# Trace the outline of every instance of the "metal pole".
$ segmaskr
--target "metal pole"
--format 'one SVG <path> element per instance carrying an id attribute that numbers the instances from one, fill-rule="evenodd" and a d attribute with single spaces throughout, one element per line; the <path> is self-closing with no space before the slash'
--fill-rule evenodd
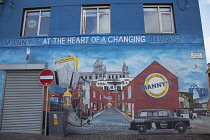
<path id="1" fill-rule="evenodd" d="M 45 119 L 45 136 L 47 136 L 47 119 L 48 105 L 48 93 L 49 95 L 48 91 L 48 87 L 47 85 L 47 89 L 46 102 L 46 106 Z"/>

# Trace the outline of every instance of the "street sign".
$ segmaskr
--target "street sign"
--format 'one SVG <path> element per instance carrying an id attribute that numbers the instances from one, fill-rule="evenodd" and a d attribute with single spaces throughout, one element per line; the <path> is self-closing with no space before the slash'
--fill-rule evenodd
<path id="1" fill-rule="evenodd" d="M 54 80 L 54 72 L 48 69 L 46 69 L 42 71 L 41 72 L 39 76 L 40 83 L 45 86 L 47 86 L 51 84 L 52 84 L 52 83 Z"/>
<path id="2" fill-rule="evenodd" d="M 48 85 L 52 84 L 52 83 L 54 80 L 54 72 L 48 69 L 46 69 L 42 71 L 41 72 L 39 76 L 39 80 L 42 85 L 47 86 L 46 102 L 45 106 L 46 104 L 45 119 L 45 137 L 47 134 L 47 120 L 48 114 L 47 116 L 48 108 L 48 100 L 49 96 L 48 89 Z M 55 121 L 54 123 L 55 125 L 59 123 Z M 45 94 L 44 91 L 43 89 L 43 94 Z"/>

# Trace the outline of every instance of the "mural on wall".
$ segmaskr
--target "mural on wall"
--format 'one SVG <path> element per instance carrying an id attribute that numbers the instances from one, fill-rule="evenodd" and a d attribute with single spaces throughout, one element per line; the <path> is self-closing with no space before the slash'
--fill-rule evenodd
<path id="1" fill-rule="evenodd" d="M 204 59 L 190 59 L 190 53 L 193 52 L 193 49 L 181 51 L 178 46 L 176 50 L 173 46 L 173 48 L 167 49 L 167 47 L 163 47 L 159 46 L 146 46 L 148 45 L 142 46 L 104 46 L 99 47 L 94 45 L 92 46 L 88 46 L 84 47 L 78 46 L 77 48 L 73 47 L 68 47 L 54 48 L 49 50 L 49 48 L 42 48 L 42 51 L 40 53 L 40 49 L 35 47 L 31 47 L 31 53 L 30 60 L 24 61 L 25 53 L 25 49 L 21 49 L 16 53 L 14 49 L 6 50 L 5 52 L 6 54 L 3 62 L 5 63 L 10 62 L 14 63 L 19 62 L 20 59 L 22 62 L 43 62 L 43 60 L 49 63 L 49 68 L 53 68 L 53 61 L 58 59 L 67 57 L 69 55 L 76 55 L 79 59 L 79 72 L 91 72 L 94 64 L 97 59 L 100 58 L 109 71 L 116 71 L 120 69 L 123 62 L 125 62 L 129 67 L 130 77 L 135 77 L 137 74 L 154 61 L 158 62 L 178 77 L 179 77 L 179 84 L 180 82 L 179 89 L 181 91 L 188 91 L 188 89 L 194 82 L 201 87 L 207 87 L 206 81 L 200 80 L 205 78 L 205 74 L 203 73 L 206 69 L 206 65 L 203 61 Z M 18 54 L 17 58 L 11 58 L 8 56 Z M 202 49 L 198 52 L 204 53 Z M 155 50 L 156 47 L 158 47 L 158 50 Z M 196 68 L 195 65 L 199 65 Z M 199 50 L 195 49 L 196 52 Z M 194 75 L 193 77 L 190 75 Z M 194 81 L 193 83 L 190 81 Z"/>
<path id="2" fill-rule="evenodd" d="M 184 96 L 180 97 L 180 92 L 191 93 L 194 97 L 193 101 L 200 104 L 204 109 L 203 100 L 203 93 L 208 86 L 206 81 L 201 79 L 206 79 L 205 70 L 206 72 L 206 66 L 204 58 L 192 58 L 191 53 L 200 53 L 205 54 L 204 50 L 199 48 L 200 46 L 189 49 L 183 49 L 181 44 L 175 44 L 178 42 L 170 42 L 171 46 L 160 44 L 152 45 L 148 43 L 141 44 L 145 38 L 143 37 L 140 44 L 136 44 L 137 38 L 130 43 L 135 43 L 132 45 L 126 43 L 123 45 L 112 45 L 113 42 L 106 42 L 102 45 L 94 44 L 81 45 L 81 40 L 77 47 L 65 44 L 65 39 L 61 39 L 58 44 L 57 39 L 51 40 L 44 40 L 42 45 L 49 45 L 47 46 L 30 46 L 30 56 L 27 61 L 25 58 L 26 47 L 13 47 L 4 50 L 4 58 L 1 59 L 1 63 L 39 63 L 48 62 L 48 68 L 56 71 L 57 81 L 51 86 L 58 86 L 63 89 L 62 93 L 52 92 L 53 96 L 51 100 L 54 104 L 50 107 L 56 108 L 56 102 L 59 102 L 59 109 L 63 103 L 64 109 L 68 110 L 68 120 L 69 124 L 68 128 L 70 133 L 83 133 L 84 125 L 93 124 L 89 126 L 92 133 L 94 121 L 106 121 L 104 120 L 98 120 L 98 115 L 106 112 L 111 113 L 117 111 L 127 117 L 127 120 L 120 119 L 120 125 L 126 125 L 112 133 L 135 133 L 137 132 L 128 130 L 129 123 L 135 116 L 139 110 L 146 109 L 167 109 L 165 110 L 159 110 L 163 115 L 165 112 L 170 119 L 168 112 L 173 113 L 181 108 L 187 108 L 190 110 L 181 113 L 177 116 L 191 117 L 184 115 L 195 109 Z M 59 68 L 55 67 L 55 61 L 60 59 L 72 57 L 73 56 L 78 57 L 78 72 L 75 68 L 75 64 L 73 61 L 62 63 Z M 161 129 L 169 128 L 171 120 L 165 120 L 165 122 L 161 122 Z M 156 123 L 152 123 L 151 129 L 159 129 Z M 76 42 L 77 39 L 70 38 L 69 43 Z M 12 41 L 6 41 L 7 45 L 12 45 Z M 79 130 L 73 126 L 81 126 Z M 116 37 L 109 40 L 117 41 Z M 83 38 L 84 44 L 85 42 L 87 38 Z M 198 89 L 195 85 L 202 87 Z M 208 98 L 208 93 L 204 95 Z M 202 95 L 197 94 L 201 91 Z M 118 115 L 116 118 L 121 119 Z M 184 120 L 180 120 L 187 124 Z M 108 41 L 108 38 L 103 39 Z M 112 125 L 107 122 L 107 125 Z M 200 109 L 198 105 L 197 110 Z M 15 58 L 10 56 L 16 56 Z M 95 130 L 99 133 L 99 130 Z M 1 86 L 3 87 L 3 82 Z M 54 95 L 59 94 L 59 96 Z"/>

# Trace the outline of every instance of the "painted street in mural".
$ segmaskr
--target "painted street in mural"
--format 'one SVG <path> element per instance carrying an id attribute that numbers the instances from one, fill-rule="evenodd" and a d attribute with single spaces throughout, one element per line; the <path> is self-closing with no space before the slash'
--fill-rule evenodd
<path id="1" fill-rule="evenodd" d="M 72 133 L 91 134 L 138 134 L 138 132 L 129 130 L 130 124 L 131 119 L 127 117 L 122 113 L 118 110 L 113 108 L 109 108 L 109 109 L 103 111 L 99 113 L 94 115 L 91 119 L 90 124 L 87 123 L 87 120 L 83 120 L 82 125 L 83 123 L 83 125 L 79 127 L 71 124 L 68 124 L 67 131 L 68 133 Z M 188 134 L 199 133 L 208 133 L 210 130 L 209 126 L 208 128 L 208 123 L 210 123 L 210 118 L 202 115 L 201 119 L 199 118 L 194 119 L 190 121 L 191 125 L 194 129 L 188 129 L 186 133 Z M 169 130 L 165 129 L 166 130 L 150 130 L 146 133 L 149 135 L 152 134 L 168 134 L 172 135 L 173 134 L 177 134 L 177 131 L 173 130 Z M 78 124 L 80 123 L 79 121 Z"/>

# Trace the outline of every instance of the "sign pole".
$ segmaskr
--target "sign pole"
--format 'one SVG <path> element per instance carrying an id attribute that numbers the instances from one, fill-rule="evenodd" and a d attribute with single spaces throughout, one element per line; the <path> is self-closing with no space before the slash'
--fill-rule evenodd
<path id="1" fill-rule="evenodd" d="M 46 69 L 42 71 L 41 72 L 39 76 L 39 80 L 40 82 L 44 87 L 44 88 L 45 89 L 46 86 L 47 93 L 46 94 L 46 105 L 45 120 L 45 137 L 47 134 L 47 124 L 48 118 L 47 120 L 48 116 L 48 106 L 49 100 L 48 102 L 49 90 L 48 92 L 49 85 L 51 85 L 53 83 L 54 79 L 54 72 L 48 69 Z M 44 90 L 43 91 L 43 95 L 44 93 L 45 90 Z"/>
<path id="2" fill-rule="evenodd" d="M 48 112 L 47 114 L 48 110 L 48 98 L 49 94 L 48 90 L 48 86 L 46 86 L 47 88 L 46 103 L 46 110 L 45 114 L 46 112 L 45 117 L 45 136 L 47 136 L 47 122 Z"/>

